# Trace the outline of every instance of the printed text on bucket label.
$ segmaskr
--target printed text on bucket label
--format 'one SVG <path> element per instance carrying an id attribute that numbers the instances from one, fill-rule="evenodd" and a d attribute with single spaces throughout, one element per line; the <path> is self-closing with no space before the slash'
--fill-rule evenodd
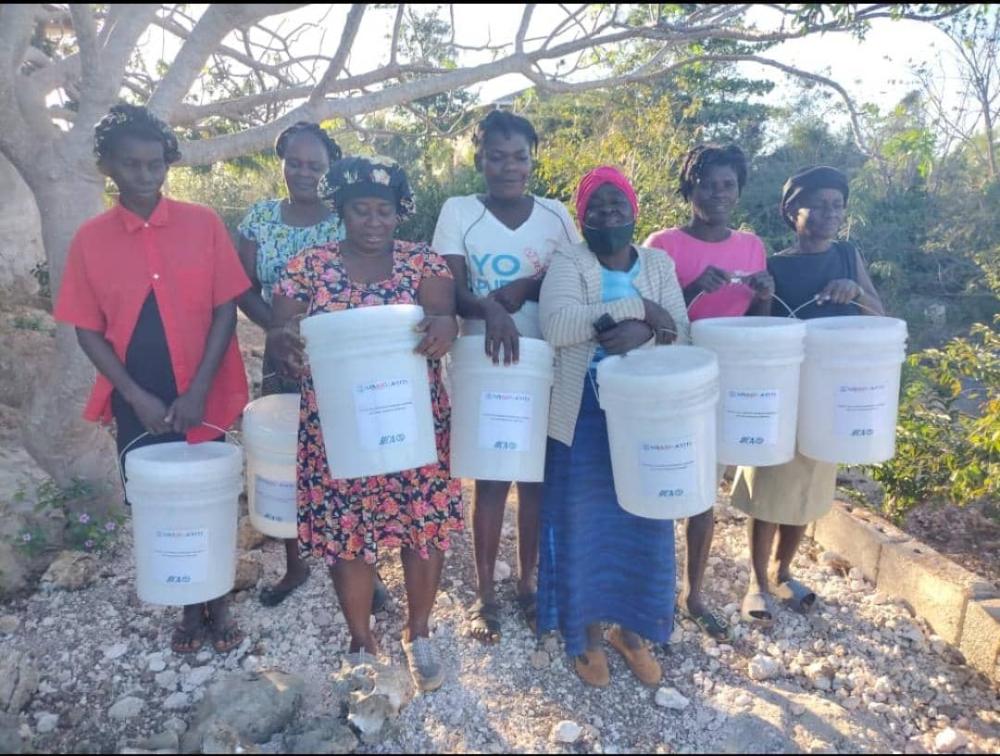
<path id="1" fill-rule="evenodd" d="M 481 449 L 526 452 L 531 451 L 531 436 L 533 412 L 533 395 L 525 392 L 509 392 L 485 391 L 481 393 L 479 425 L 479 445 Z"/>
<path id="2" fill-rule="evenodd" d="M 408 446 L 415 442 L 417 432 L 412 383 L 407 377 L 375 381 L 356 385 L 354 392 L 358 431 L 362 448 L 371 451 Z"/>
<path id="3" fill-rule="evenodd" d="M 259 475 L 254 475 L 254 510 L 261 518 L 278 523 L 297 523 L 296 494 L 296 480 L 273 480 L 265 478 Z"/>
<path id="4" fill-rule="evenodd" d="M 691 496 L 696 492 L 697 484 L 696 443 L 693 436 L 667 440 L 642 442 L 639 446 L 639 461 L 641 486 L 644 495 L 666 500 Z"/>
<path id="5" fill-rule="evenodd" d="M 837 436 L 861 439 L 884 435 L 889 428 L 892 420 L 887 414 L 889 407 L 889 386 L 883 383 L 843 384 L 838 387 L 835 398 L 835 407 L 834 430 Z"/>
<path id="6" fill-rule="evenodd" d="M 188 585 L 205 583 L 207 577 L 209 533 L 207 528 L 195 529 L 164 530 L 158 529 L 154 532 L 152 569 L 154 582 L 170 585 Z"/>
<path id="7" fill-rule="evenodd" d="M 725 393 L 723 409 L 723 435 L 726 442 L 743 446 L 772 446 L 777 443 L 780 400 L 780 392 L 776 389 L 753 389 L 749 390 L 730 390 Z"/>

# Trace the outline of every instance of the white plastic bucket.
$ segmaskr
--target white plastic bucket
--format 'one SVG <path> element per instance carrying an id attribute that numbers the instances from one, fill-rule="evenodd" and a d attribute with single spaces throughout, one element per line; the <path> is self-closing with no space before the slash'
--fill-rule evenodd
<path id="1" fill-rule="evenodd" d="M 299 424 L 300 394 L 276 394 L 263 397 L 248 404 L 243 413 L 242 433 L 247 457 L 247 486 L 250 522 L 259 532 L 275 538 L 292 539 L 297 537 L 297 507 L 296 503 L 297 471 L 297 443 Z"/>
<path id="2" fill-rule="evenodd" d="M 621 507 L 632 514 L 653 519 L 678 519 L 700 514 L 714 505 L 717 485 L 716 452 L 716 407 L 719 395 L 718 362 L 713 351 L 691 346 L 665 346 L 634 351 L 624 356 L 612 356 L 601 361 L 597 369 L 600 406 L 606 413 L 615 489 Z"/>
<path id="3" fill-rule="evenodd" d="M 871 464 L 885 461 L 894 457 L 901 368 L 905 355 L 907 329 L 905 321 L 887 317 L 865 316 L 843 316 L 808 320 L 805 344 L 805 360 L 802 371 L 798 428 L 798 448 L 803 455 L 820 461 L 849 464 Z"/>
<path id="4" fill-rule="evenodd" d="M 234 586 L 236 559 L 238 500 L 243 487 L 243 455 L 240 446 L 221 442 L 191 444 L 181 441 L 146 446 L 129 451 L 125 459 L 127 498 L 131 504 L 138 593 L 140 600 L 163 605 L 188 605 L 213 600 L 228 593 Z"/>
<path id="5" fill-rule="evenodd" d="M 312 375 L 331 477 L 338 480 L 386 474 L 422 467 L 437 461 L 427 359 L 413 351 L 423 337 L 413 329 L 424 317 L 422 308 L 414 305 L 387 305 L 355 308 L 312 316 L 302 320 L 301 327 Z"/>
<path id="6" fill-rule="evenodd" d="M 720 400 L 718 408 L 717 449 L 719 465 L 765 466 L 783 464 L 793 459 L 795 453 L 800 371 L 804 356 L 805 322 L 779 317 L 727 317 L 703 319 L 692 323 L 692 341 L 697 346 L 711 349 L 718 356 L 720 372 Z"/>
<path id="7" fill-rule="evenodd" d="M 550 394 L 553 380 L 554 351 L 545 341 L 522 337 L 519 342 L 519 363 L 506 366 L 494 364 L 484 351 L 484 336 L 465 336 L 457 340 L 452 350 L 450 367 L 452 408 L 451 444 L 451 471 L 453 476 L 481 480 L 543 482 Z"/>

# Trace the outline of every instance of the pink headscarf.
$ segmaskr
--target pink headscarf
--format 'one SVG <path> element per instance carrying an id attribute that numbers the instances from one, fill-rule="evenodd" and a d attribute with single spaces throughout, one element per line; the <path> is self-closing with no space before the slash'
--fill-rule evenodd
<path id="1" fill-rule="evenodd" d="M 579 183 L 576 195 L 577 221 L 582 227 L 587 206 L 592 195 L 602 184 L 610 184 L 620 189 L 627 197 L 632 207 L 634 216 L 638 217 L 638 203 L 635 191 L 628 179 L 616 168 L 604 165 L 592 170 L 585 175 Z"/>

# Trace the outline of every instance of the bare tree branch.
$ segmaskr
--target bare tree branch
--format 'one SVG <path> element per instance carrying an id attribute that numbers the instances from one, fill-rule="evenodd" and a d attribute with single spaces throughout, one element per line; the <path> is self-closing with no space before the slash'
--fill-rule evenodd
<path id="1" fill-rule="evenodd" d="M 400 3 L 397 6 L 393 27 L 390 46 L 390 65 L 395 65 L 397 62 L 400 33 L 406 7 L 406 4 Z M 453 9 L 449 6 L 452 14 L 451 18 L 452 36 L 452 41 L 454 41 L 455 27 Z"/>
<path id="2" fill-rule="evenodd" d="M 366 10 L 366 4 L 353 4 L 348 13 L 338 48 L 327 70 L 309 98 L 309 105 L 313 106 L 321 100 L 342 71 L 352 48 Z"/>
<path id="3" fill-rule="evenodd" d="M 515 38 L 515 52 L 521 55 L 524 51 L 524 44 L 535 8 L 535 4 L 526 4 L 522 16 L 521 22 Z"/>

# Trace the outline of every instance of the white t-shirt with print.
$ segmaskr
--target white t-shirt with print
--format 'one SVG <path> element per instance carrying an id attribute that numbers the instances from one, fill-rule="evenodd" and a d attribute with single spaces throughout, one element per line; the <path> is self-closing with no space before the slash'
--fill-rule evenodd
<path id="1" fill-rule="evenodd" d="M 546 272 L 555 246 L 577 243 L 580 237 L 566 208 L 558 201 L 535 196 L 533 208 L 527 220 L 515 229 L 510 229 L 493 214 L 476 195 L 449 198 L 441 209 L 431 247 L 439 254 L 465 257 L 469 278 L 468 285 L 476 296 L 483 297 L 497 289 L 518 279 L 535 277 Z M 530 338 L 542 338 L 537 302 L 527 301 L 513 317 L 520 334 Z M 464 320 L 462 330 L 465 335 L 485 333 L 485 325 L 483 320 Z"/>

